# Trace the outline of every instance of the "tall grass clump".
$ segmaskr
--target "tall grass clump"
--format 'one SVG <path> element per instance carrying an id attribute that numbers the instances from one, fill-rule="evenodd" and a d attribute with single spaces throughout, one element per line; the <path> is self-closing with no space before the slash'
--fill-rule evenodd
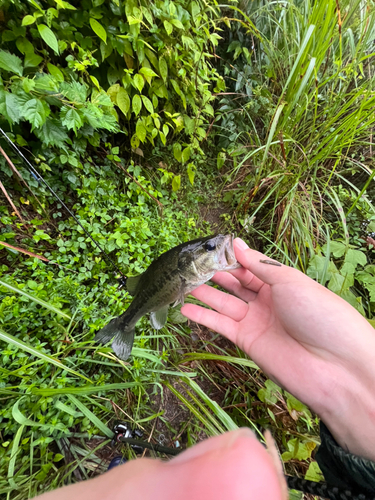
<path id="1" fill-rule="evenodd" d="M 222 53 L 228 82 L 232 81 L 234 96 L 225 96 L 221 101 L 220 145 L 229 152 L 234 152 L 233 165 L 228 176 L 230 199 L 235 185 L 236 198 L 244 227 L 251 231 L 261 230 L 273 247 L 282 250 L 286 259 L 305 268 L 317 244 L 327 231 L 327 223 L 336 220 L 343 222 L 344 238 L 348 238 L 340 200 L 335 193 L 335 185 L 346 184 L 355 195 L 360 193 L 362 186 L 351 183 L 349 177 L 360 170 L 370 177 L 372 171 L 367 157 L 371 156 L 375 105 L 373 59 L 373 41 L 375 36 L 374 13 L 372 3 L 366 1 L 306 0 L 292 0 L 279 2 L 254 1 L 242 6 L 241 25 L 231 22 L 227 51 L 234 54 L 229 67 L 227 53 Z M 367 210 L 374 211 L 370 202 Z M 248 26 L 244 34 L 244 23 Z"/>

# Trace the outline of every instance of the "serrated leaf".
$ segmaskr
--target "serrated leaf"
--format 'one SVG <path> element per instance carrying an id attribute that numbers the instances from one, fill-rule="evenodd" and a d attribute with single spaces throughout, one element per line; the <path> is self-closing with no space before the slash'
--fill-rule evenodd
<path id="1" fill-rule="evenodd" d="M 140 96 L 137 94 L 133 96 L 132 103 L 132 109 L 136 116 L 140 113 L 142 106 L 142 102 Z"/>
<path id="2" fill-rule="evenodd" d="M 16 95 L 4 90 L 0 90 L 0 113 L 7 119 L 10 124 L 18 123 L 20 119 L 20 110 L 21 104 L 19 99 Z"/>
<path id="3" fill-rule="evenodd" d="M 161 58 L 159 61 L 159 67 L 160 75 L 164 81 L 165 83 L 168 77 L 168 66 L 166 61 L 165 58 Z"/>
<path id="4" fill-rule="evenodd" d="M 151 100 L 146 96 L 143 95 L 141 96 L 142 100 L 144 106 L 150 114 L 154 113 L 154 109 Z"/>
<path id="5" fill-rule="evenodd" d="M 33 24 L 36 20 L 34 16 L 30 15 L 26 15 L 23 19 L 22 22 L 22 26 L 27 26 Z"/>
<path id="6" fill-rule="evenodd" d="M 138 138 L 139 138 L 141 142 L 144 142 L 146 137 L 147 131 L 145 126 L 141 120 L 138 120 L 137 124 L 136 125 L 136 134 Z"/>
<path id="7" fill-rule="evenodd" d="M 128 94 L 124 88 L 120 87 L 117 93 L 116 100 L 117 105 L 124 114 L 126 116 L 130 108 L 130 99 Z"/>
<path id="8" fill-rule="evenodd" d="M 164 26 L 164 27 L 168 35 L 170 35 L 173 31 L 173 25 L 169 22 L 166 20 L 163 22 Z"/>
<path id="9" fill-rule="evenodd" d="M 173 180 L 172 181 L 172 188 L 175 192 L 179 190 L 181 185 L 181 175 L 177 175 L 179 176 L 174 176 Z"/>
<path id="10" fill-rule="evenodd" d="M 64 80 L 64 78 L 63 74 L 59 68 L 51 63 L 47 63 L 47 67 L 50 74 L 59 82 L 63 82 Z"/>
<path id="11" fill-rule="evenodd" d="M 73 129 L 76 134 L 77 130 L 82 127 L 83 123 L 82 117 L 76 109 L 66 106 L 62 106 L 60 113 L 60 117 L 63 125 L 67 127 L 68 131 Z"/>
<path id="12" fill-rule="evenodd" d="M 133 81 L 136 88 L 141 92 L 144 86 L 144 79 L 141 74 L 136 74 L 134 77 Z"/>
<path id="13" fill-rule="evenodd" d="M 36 128 L 40 128 L 45 122 L 47 117 L 50 113 L 50 110 L 47 104 L 38 99 L 34 98 L 27 101 L 25 105 L 21 109 L 21 113 L 24 118 L 30 122 L 32 126 L 32 131 Z"/>
<path id="14" fill-rule="evenodd" d="M 66 142 L 69 138 L 66 132 L 63 128 L 61 124 L 60 120 L 48 118 L 47 119 L 42 128 L 35 130 L 35 133 L 40 140 L 47 146 L 56 146 L 62 148 L 66 146 Z"/>
<path id="15" fill-rule="evenodd" d="M 56 37 L 52 30 L 47 26 L 43 24 L 38 24 L 37 28 L 41 37 L 48 46 L 57 54 L 59 54 L 58 42 Z"/>
<path id="16" fill-rule="evenodd" d="M 96 19 L 92 18 L 90 18 L 90 25 L 93 30 L 98 37 L 105 43 L 106 43 L 107 38 L 107 34 L 104 28 Z"/>
<path id="17" fill-rule="evenodd" d="M 22 76 L 23 72 L 22 62 L 20 58 L 19 57 L 15 55 L 3 50 L 0 50 L 0 68 L 5 70 L 9 72 L 19 74 L 17 75 Z"/>

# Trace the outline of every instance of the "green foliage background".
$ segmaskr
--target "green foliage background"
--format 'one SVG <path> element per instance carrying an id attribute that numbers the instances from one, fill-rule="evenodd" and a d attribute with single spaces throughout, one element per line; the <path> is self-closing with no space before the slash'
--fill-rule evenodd
<path id="1" fill-rule="evenodd" d="M 372 150 L 374 86 L 372 46 L 375 38 L 374 12 L 371 2 L 349 1 L 323 1 L 295 0 L 281 3 L 258 0 L 242 4 L 218 5 L 216 1 L 29 0 L 4 0 L 0 6 L 0 125 L 126 275 L 141 273 L 155 257 L 175 245 L 213 230 L 236 231 L 254 247 L 300 269 L 344 298 L 371 321 L 375 308 L 375 272 L 373 262 L 374 223 Z M 100 457 L 108 442 L 96 436 L 109 438 L 116 415 L 151 433 L 156 418 L 166 427 L 171 445 L 176 438 L 188 446 L 201 438 L 245 425 L 255 429 L 272 428 L 288 470 L 318 481 L 321 476 L 311 454 L 318 443 L 318 420 L 303 404 L 269 380 L 239 349 L 224 347 L 208 339 L 192 342 L 194 334 L 178 313 L 171 314 L 166 328 L 153 332 L 146 317 L 140 321 L 130 362 L 123 363 L 107 348 L 93 342 L 94 332 L 126 309 L 132 298 L 117 288 L 111 265 L 41 181 L 27 169 L 3 139 L 1 155 L 0 242 L 4 242 L 0 255 L 0 493 L 20 500 L 103 471 L 107 462 Z M 174 395 L 186 408 L 185 423 L 170 423 L 161 396 Z M 219 208 L 222 223 L 213 227 L 201 215 Z M 219 405 L 212 394 L 216 386 L 221 390 Z M 49 265 L 19 248 L 49 259 Z M 87 446 L 94 435 L 95 447 Z"/>

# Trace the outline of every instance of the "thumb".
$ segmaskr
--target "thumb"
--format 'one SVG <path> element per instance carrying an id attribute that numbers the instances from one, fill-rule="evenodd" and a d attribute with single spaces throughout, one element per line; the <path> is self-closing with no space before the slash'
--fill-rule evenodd
<path id="1" fill-rule="evenodd" d="M 236 258 L 241 265 L 252 273 L 258 278 L 265 283 L 272 285 L 284 283 L 291 281 L 298 281 L 311 280 L 309 278 L 299 271 L 291 267 L 289 267 L 278 262 L 255 250 L 249 248 L 247 244 L 241 238 L 236 238 L 234 241 L 234 249 Z M 231 274 L 236 275 L 236 270 Z"/>

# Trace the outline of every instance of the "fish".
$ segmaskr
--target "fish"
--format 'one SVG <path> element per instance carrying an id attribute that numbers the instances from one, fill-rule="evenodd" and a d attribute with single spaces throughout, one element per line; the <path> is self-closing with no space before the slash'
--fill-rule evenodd
<path id="1" fill-rule="evenodd" d="M 150 322 L 153 328 L 159 330 L 164 326 L 167 320 L 168 310 L 172 303 L 174 308 L 179 304 L 184 305 L 184 300 L 186 296 L 199 286 L 210 280 L 216 272 L 232 270 L 241 267 L 234 254 L 233 243 L 234 236 L 230 234 L 218 234 L 218 235 L 203 237 L 183 243 L 165 252 L 152 262 L 145 272 L 137 276 L 127 278 L 126 285 L 127 290 L 133 297 L 132 302 L 124 313 L 113 319 L 96 334 L 95 341 L 106 344 L 113 339 L 112 347 L 116 355 L 121 359 L 126 360 L 131 354 L 134 339 L 136 323 L 146 314 L 150 312 Z"/>

